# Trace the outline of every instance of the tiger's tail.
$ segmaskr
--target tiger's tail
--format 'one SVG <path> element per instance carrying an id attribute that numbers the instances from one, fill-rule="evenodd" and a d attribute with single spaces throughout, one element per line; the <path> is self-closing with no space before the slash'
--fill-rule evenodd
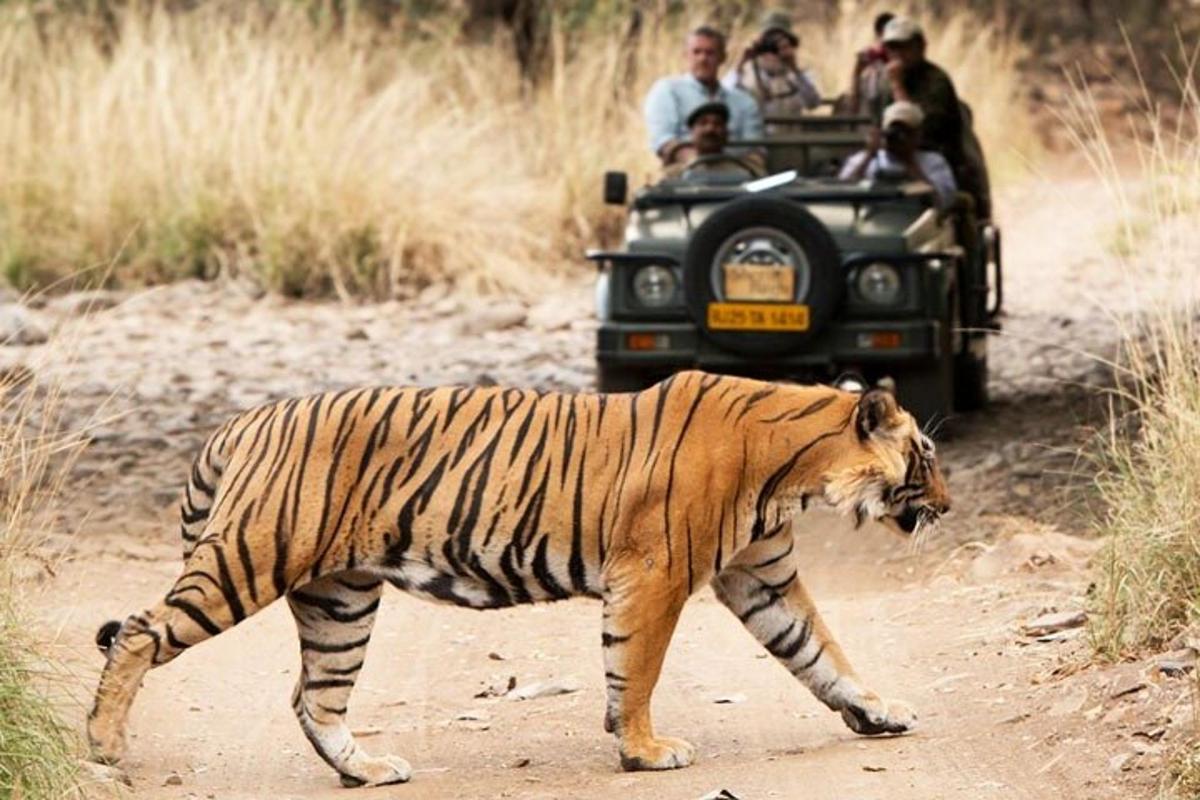
<path id="1" fill-rule="evenodd" d="M 219 429 L 210 437 L 193 462 L 190 474 L 180 504 L 181 532 L 184 560 L 189 557 L 203 534 L 226 461 L 224 450 L 231 425 L 227 424 Z M 123 622 L 116 620 L 109 620 L 100 626 L 95 636 L 95 642 L 99 650 L 107 655 L 120 633 Z"/>
<path id="2" fill-rule="evenodd" d="M 189 477 L 180 504 L 181 534 L 184 561 L 190 556 L 204 532 L 227 459 L 225 450 L 231 426 L 227 424 L 219 429 L 210 437 L 193 462 Z"/>
<path id="3" fill-rule="evenodd" d="M 116 620 L 110 620 L 102 625 L 98 630 L 95 637 L 95 642 L 101 652 L 107 655 L 120 630 L 122 623 Z"/>

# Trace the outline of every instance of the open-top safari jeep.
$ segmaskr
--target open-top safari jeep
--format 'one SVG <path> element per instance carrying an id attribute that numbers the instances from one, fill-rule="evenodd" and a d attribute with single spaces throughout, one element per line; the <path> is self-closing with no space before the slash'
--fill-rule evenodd
<path id="1" fill-rule="evenodd" d="M 936 210 L 931 187 L 914 181 L 842 182 L 833 177 L 844 158 L 861 147 L 866 120 L 858 117 L 807 117 L 769 120 L 766 140 L 731 144 L 765 150 L 768 178 L 756 180 L 737 168 L 737 155 L 704 157 L 680 175 L 640 189 L 631 201 L 623 250 L 587 252 L 598 267 L 597 384 L 602 391 L 636 391 L 676 370 L 697 367 L 712 371 L 775 378 L 829 380 L 844 372 L 857 372 L 871 382 L 891 377 L 902 403 L 924 422 L 984 406 L 987 398 L 987 334 L 996 327 L 1002 296 L 999 231 L 977 220 L 972 199 L 964 195 L 950 210 Z M 605 201 L 625 205 L 628 179 L 622 172 L 605 175 Z M 712 159 L 729 160 L 733 170 L 710 170 Z"/>

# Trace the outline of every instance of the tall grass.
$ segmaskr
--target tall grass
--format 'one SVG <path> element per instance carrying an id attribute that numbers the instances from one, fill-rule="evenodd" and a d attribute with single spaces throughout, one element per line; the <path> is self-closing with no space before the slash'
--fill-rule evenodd
<path id="1" fill-rule="evenodd" d="M 1114 324 L 1122 326 L 1123 342 L 1116 363 L 1117 386 L 1111 398 L 1110 425 L 1100 444 L 1096 482 L 1103 509 L 1097 528 L 1106 538 L 1097 576 L 1092 632 L 1097 651 L 1111 658 L 1146 649 L 1163 647 L 1175 636 L 1200 622 L 1200 334 L 1197 323 L 1200 276 L 1196 269 L 1196 255 L 1200 250 L 1200 204 L 1196 187 L 1200 185 L 1200 105 L 1193 53 L 1184 50 L 1180 75 L 1181 102 L 1177 108 L 1163 109 L 1141 90 L 1142 109 L 1126 131 L 1113 135 L 1105 131 L 1085 85 L 1076 86 L 1066 121 L 1111 197 L 1118 228 L 1141 231 L 1138 247 L 1116 252 L 1113 269 L 1124 277 L 1128 306 L 1115 310 Z M 1134 156 L 1131 167 L 1122 167 L 1128 153 Z"/>
<path id="2" fill-rule="evenodd" d="M 72 460 L 82 445 L 79 437 L 59 429 L 60 394 L 26 373 L 11 373 L 0 379 L 0 797 L 36 800 L 74 796 L 77 792 L 77 749 L 74 737 L 60 721 L 50 694 L 48 662 L 39 655 L 38 641 L 27 631 L 19 602 L 27 587 L 14 566 L 37 557 L 49 511 Z"/>
<path id="3" fill-rule="evenodd" d="M 533 292 L 553 276 L 580 269 L 579 251 L 620 231 L 620 214 L 601 205 L 599 186 L 604 169 L 626 169 L 637 182 L 653 174 L 639 106 L 653 78 L 681 71 L 683 30 L 698 20 L 649 13 L 634 38 L 622 19 L 552 31 L 545 72 L 532 88 L 520 78 L 507 41 L 464 42 L 449 21 L 426 23 L 418 34 L 393 34 L 352 18 L 343 27 L 327 27 L 286 4 L 270 15 L 204 6 L 187 14 L 131 13 L 118 16 L 116 38 L 99 40 L 85 17 L 61 16 L 38 22 L 19 8 L 0 7 L 0 274 L 19 286 L 37 284 L 116 256 L 115 279 L 130 282 L 242 273 L 280 292 L 390 296 L 449 280 L 469 288 Z M 1017 99 L 1016 45 L 964 13 L 929 26 L 931 56 L 955 74 L 962 95 L 970 101 L 994 162 L 1003 163 L 1012 143 L 1025 146 L 1026 115 Z M 869 39 L 872 3 L 847 3 L 832 30 L 803 25 L 805 58 L 817 68 L 829 93 L 844 87 L 855 51 Z M 735 32 L 736 48 L 752 32 Z"/>

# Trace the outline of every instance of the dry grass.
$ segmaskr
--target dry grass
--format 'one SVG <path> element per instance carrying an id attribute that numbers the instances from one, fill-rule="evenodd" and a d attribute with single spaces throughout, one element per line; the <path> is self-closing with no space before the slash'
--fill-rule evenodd
<path id="1" fill-rule="evenodd" d="M 1106 541 L 1096 564 L 1090 630 L 1093 646 L 1101 657 L 1116 660 L 1166 648 L 1200 624 L 1200 320 L 1200 278 L 1194 257 L 1200 250 L 1200 201 L 1200 87 L 1194 74 L 1199 51 L 1180 46 L 1177 71 L 1181 99 L 1176 108 L 1156 104 L 1144 84 L 1128 90 L 1141 106 L 1125 131 L 1105 131 L 1096 102 L 1083 82 L 1076 82 L 1064 119 L 1081 152 L 1088 158 L 1117 214 L 1110 253 L 1114 274 L 1123 277 L 1127 306 L 1112 311 L 1124 339 L 1115 363 L 1116 387 L 1111 393 L 1109 424 L 1097 443 L 1095 481 L 1101 503 L 1096 528 Z M 1170 757 L 1156 796 L 1162 800 L 1200 797 L 1200 717 L 1196 717 L 1190 741 L 1180 742 Z M 1192 682 L 1193 715 L 1197 714 L 1200 693 Z"/>
<path id="2" fill-rule="evenodd" d="M 1096 481 L 1103 509 L 1097 528 L 1107 538 L 1098 573 L 1092 632 L 1097 651 L 1110 658 L 1163 645 L 1200 620 L 1200 355 L 1196 311 L 1200 291 L 1194 257 L 1199 247 L 1195 186 L 1200 184 L 1200 105 L 1192 79 L 1182 79 L 1182 107 L 1168 119 L 1143 91 L 1143 113 L 1132 123 L 1127 137 L 1105 132 L 1086 86 L 1077 85 L 1066 121 L 1118 211 L 1118 234 L 1138 246 L 1115 251 L 1113 269 L 1123 276 L 1129 303 L 1114 319 L 1123 327 L 1124 343 L 1116 367 L 1118 384 L 1112 395 L 1110 425 L 1101 442 Z M 1132 168 L 1120 163 L 1124 153 L 1134 153 Z"/>
<path id="3" fill-rule="evenodd" d="M 0 797 L 36 800 L 77 796 L 77 744 L 73 734 L 60 722 L 50 688 L 58 673 L 53 663 L 42 657 L 42 644 L 26 630 L 19 601 L 27 589 L 16 566 L 37 563 L 50 509 L 82 440 L 78 435 L 63 432 L 59 426 L 61 397 L 56 388 L 44 386 L 28 373 L 12 373 L 0 379 Z"/>
<path id="4" fill-rule="evenodd" d="M 653 78 L 681 71 L 681 37 L 690 19 L 647 19 L 636 41 L 628 41 L 620 21 L 552 34 L 550 63 L 536 89 L 524 90 L 507 43 L 468 44 L 436 26 L 402 40 L 355 21 L 337 32 L 286 5 L 270 18 L 206 8 L 184 15 L 124 16 L 112 52 L 106 52 L 85 20 L 66 16 L 40 28 L 17 8 L 0 11 L 0 231 L 0 272 L 20 286 L 40 283 L 116 257 L 115 278 L 127 282 L 158 281 L 193 275 L 242 274 L 286 293 L 387 296 L 409 292 L 431 282 L 453 281 L 467 288 L 535 292 L 547 278 L 581 269 L 580 250 L 618 232 L 621 219 L 600 204 L 600 175 L 606 168 L 626 169 L 636 182 L 651 175 L 654 162 L 645 149 L 640 103 Z M 996 173 L 1005 174 L 1013 148 L 1032 149 L 1027 116 L 1017 101 L 1016 46 L 963 13 L 930 27 L 931 56 L 954 74 L 963 95 L 972 104 Z M 846 83 L 855 49 L 868 37 L 874 4 L 848 4 L 835 30 L 804 30 L 804 49 L 831 92 Z"/>

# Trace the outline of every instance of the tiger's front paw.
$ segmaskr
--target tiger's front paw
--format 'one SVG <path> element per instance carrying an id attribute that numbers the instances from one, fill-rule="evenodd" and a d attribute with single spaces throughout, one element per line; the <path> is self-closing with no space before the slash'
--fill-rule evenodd
<path id="1" fill-rule="evenodd" d="M 348 788 L 364 786 L 379 786 L 409 782 L 412 773 L 411 766 L 403 758 L 387 755 L 373 758 L 369 757 L 355 759 L 350 767 L 352 771 L 340 773 L 341 784 Z"/>
<path id="2" fill-rule="evenodd" d="M 622 742 L 620 749 L 622 770 L 631 771 L 662 770 L 682 768 L 691 764 L 695 755 L 695 747 L 685 740 L 667 737 L 648 739 L 637 744 Z"/>
<path id="3" fill-rule="evenodd" d="M 125 738 L 122 732 L 114 726 L 104 724 L 94 718 L 88 721 L 87 732 L 91 760 L 99 764 L 111 766 L 118 764 L 124 756 L 126 748 Z"/>
<path id="4" fill-rule="evenodd" d="M 857 733 L 864 735 L 897 734 L 907 733 L 915 728 L 917 720 L 916 712 L 904 701 L 885 701 L 873 697 L 873 701 L 849 705 L 841 711 L 842 718 L 850 729 Z"/>

